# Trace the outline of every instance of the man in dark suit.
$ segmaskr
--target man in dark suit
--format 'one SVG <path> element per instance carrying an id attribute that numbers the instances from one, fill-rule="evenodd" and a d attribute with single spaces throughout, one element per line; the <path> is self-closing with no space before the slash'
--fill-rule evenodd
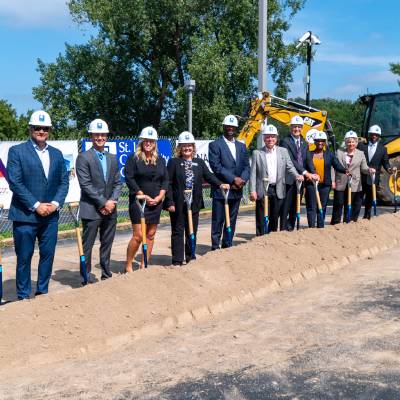
<path id="1" fill-rule="evenodd" d="M 51 275 L 57 238 L 59 211 L 62 207 L 69 188 L 69 178 L 62 152 L 46 143 L 52 125 L 50 117 L 46 112 L 40 110 L 32 113 L 29 123 L 30 140 L 10 148 L 8 155 L 7 170 L 9 185 L 13 193 L 9 214 L 9 219 L 13 221 L 13 232 L 15 252 L 17 256 L 16 279 L 17 296 L 19 300 L 29 299 L 31 292 L 31 261 L 34 250 L 36 238 L 38 239 L 40 258 L 38 268 L 37 286 L 35 295 L 48 294 L 48 286 Z"/>
<path id="2" fill-rule="evenodd" d="M 230 212 L 230 220 L 233 238 L 235 230 L 236 221 L 243 192 L 243 188 L 250 177 L 250 171 L 249 158 L 246 147 L 243 143 L 235 140 L 235 136 L 238 126 L 238 122 L 236 116 L 229 115 L 224 118 L 223 127 L 224 132 L 222 137 L 210 143 L 209 148 L 209 163 L 212 170 L 218 179 L 222 182 L 230 183 L 231 187 L 228 200 Z M 212 246 L 212 250 L 218 249 L 225 220 L 224 205 L 224 196 L 219 188 L 212 187 L 211 191 L 212 203 L 212 230 L 211 234 Z M 222 249 L 229 246 L 228 239 L 224 232 L 222 240 Z"/>
<path id="3" fill-rule="evenodd" d="M 100 235 L 100 264 L 102 272 L 101 276 L 102 280 L 110 278 L 113 274 L 110 270 L 110 258 L 113 241 L 115 236 L 117 217 L 116 206 L 121 188 L 120 173 L 116 156 L 104 151 L 109 131 L 106 122 L 100 119 L 96 119 L 90 123 L 88 131 L 93 145 L 91 149 L 79 154 L 76 164 L 76 171 L 81 190 L 80 212 L 83 228 L 83 246 L 90 283 L 91 261 L 92 250 L 98 231 Z"/>
<path id="4" fill-rule="evenodd" d="M 367 144 L 360 142 L 358 145 L 358 149 L 364 152 L 368 166 L 376 170 L 375 177 L 375 182 L 377 188 L 380 180 L 380 173 L 382 166 L 387 172 L 392 173 L 386 147 L 380 142 L 381 132 L 381 128 L 377 125 L 372 125 L 368 131 L 368 142 Z M 371 215 L 372 201 L 372 180 L 371 175 L 362 174 L 362 184 L 363 198 L 365 195 L 365 209 L 363 219 L 370 219 Z"/>
<path id="5" fill-rule="evenodd" d="M 318 179 L 308 150 L 308 145 L 303 139 L 301 134 L 304 123 L 303 119 L 297 115 L 291 119 L 290 125 L 291 135 L 283 139 L 280 145 L 288 150 L 291 159 L 298 173 L 308 180 L 313 179 Z M 292 231 L 294 228 L 296 220 L 296 197 L 297 193 L 296 180 L 292 175 L 288 175 L 286 181 L 286 196 L 282 208 L 280 223 L 280 229 L 285 230 Z M 301 189 L 301 196 L 303 193 L 304 184 Z"/>

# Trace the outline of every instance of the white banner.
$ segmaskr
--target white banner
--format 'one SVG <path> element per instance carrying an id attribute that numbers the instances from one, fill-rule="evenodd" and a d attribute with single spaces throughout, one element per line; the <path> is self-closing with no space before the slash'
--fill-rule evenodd
<path id="1" fill-rule="evenodd" d="M 47 141 L 48 144 L 58 149 L 62 152 L 69 175 L 69 191 L 65 202 L 76 202 L 80 200 L 80 189 L 77 177 L 76 178 L 75 167 L 76 159 L 78 155 L 78 145 L 77 141 Z M 4 141 L 6 142 L 0 142 L 0 201 L 5 209 L 9 209 L 10 203 L 11 203 L 12 193 L 9 187 L 6 177 L 6 170 L 9 148 L 22 142 Z"/>

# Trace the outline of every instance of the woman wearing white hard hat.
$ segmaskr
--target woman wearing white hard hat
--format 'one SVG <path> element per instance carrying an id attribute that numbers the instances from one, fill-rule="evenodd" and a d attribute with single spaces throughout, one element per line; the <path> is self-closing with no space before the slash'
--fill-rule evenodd
<path id="1" fill-rule="evenodd" d="M 339 163 L 335 154 L 330 151 L 327 142 L 327 136 L 325 132 L 316 129 L 312 129 L 307 133 L 312 139 L 315 146 L 315 150 L 311 152 L 312 161 L 317 175 L 318 175 L 318 191 L 320 198 L 323 211 L 322 219 L 317 209 L 317 205 L 315 187 L 315 180 L 310 180 L 306 182 L 306 192 L 305 196 L 306 200 L 307 218 L 309 227 L 315 227 L 316 217 L 317 215 L 317 227 L 320 228 L 324 227 L 324 219 L 329 198 L 329 194 L 332 186 L 331 172 L 332 168 L 341 173 L 346 173 L 346 168 Z"/>
<path id="2" fill-rule="evenodd" d="M 187 210 L 187 205 L 184 194 L 184 190 L 191 190 L 191 205 L 194 235 L 196 236 L 200 209 L 204 208 L 204 204 L 202 192 L 202 186 L 203 180 L 217 187 L 225 188 L 229 189 L 229 184 L 222 184 L 209 169 L 203 159 L 196 157 L 196 148 L 194 136 L 190 132 L 186 131 L 180 134 L 178 138 L 178 143 L 175 152 L 175 157 L 170 159 L 167 166 L 170 183 L 169 188 L 165 202 L 165 206 L 170 213 L 171 227 L 171 237 L 172 265 L 182 265 L 185 259 L 187 264 L 192 258 L 192 254 L 189 239 L 189 224 Z"/>
<path id="3" fill-rule="evenodd" d="M 335 171 L 335 184 L 333 208 L 331 224 L 337 224 L 341 222 L 343 209 L 348 203 L 348 190 L 349 184 L 351 189 L 351 221 L 357 222 L 362 203 L 362 195 L 361 174 L 375 173 L 375 169 L 368 167 L 364 153 L 357 149 L 358 137 L 355 131 L 350 131 L 345 134 L 345 151 L 337 150 L 337 156 L 339 163 L 347 170 L 346 174 Z M 344 221 L 347 220 L 345 216 Z"/>
<path id="4" fill-rule="evenodd" d="M 163 201 L 169 184 L 168 174 L 164 158 L 159 156 L 157 148 L 157 141 L 158 137 L 157 132 L 153 127 L 146 127 L 141 132 L 135 154 L 129 157 L 125 166 L 125 180 L 129 190 L 129 213 L 133 228 L 133 235 L 128 245 L 126 264 L 126 272 L 132 272 L 132 263 L 136 253 L 142 241 L 142 235 L 140 221 L 140 210 L 136 202 L 136 195 L 145 195 L 146 203 L 144 212 L 146 225 L 147 249 L 147 256 L 149 260 L 152 250 L 155 236 L 158 224 L 159 224 Z M 144 261 L 142 256 L 140 268 L 144 268 Z"/>

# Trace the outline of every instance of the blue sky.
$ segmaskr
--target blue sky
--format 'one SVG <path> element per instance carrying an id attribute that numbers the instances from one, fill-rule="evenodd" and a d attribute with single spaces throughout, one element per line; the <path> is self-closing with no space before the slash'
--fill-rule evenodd
<path id="1" fill-rule="evenodd" d="M 396 91 L 400 89 L 397 83 L 397 77 L 389 72 L 389 62 L 400 62 L 400 25 L 398 21 L 400 8 L 398 0 L 307 0 L 305 7 L 292 21 L 292 26 L 285 37 L 287 41 L 295 40 L 308 30 L 312 30 L 320 37 L 322 44 L 316 47 L 316 56 L 312 66 L 312 77 L 311 98 L 327 97 L 355 100 L 359 95 L 367 92 Z M 32 97 L 32 87 L 39 84 L 39 75 L 36 70 L 38 57 L 47 62 L 53 62 L 59 53 L 64 53 L 64 43 L 76 44 L 87 42 L 92 31 L 90 27 L 79 27 L 71 20 L 64 0 L 0 0 L 0 52 L 2 59 L 0 66 L 0 98 L 8 101 L 21 113 L 30 108 L 41 107 Z M 291 85 L 291 97 L 304 96 L 303 76 L 305 71 L 305 66 L 301 65 L 295 70 L 294 81 Z"/>

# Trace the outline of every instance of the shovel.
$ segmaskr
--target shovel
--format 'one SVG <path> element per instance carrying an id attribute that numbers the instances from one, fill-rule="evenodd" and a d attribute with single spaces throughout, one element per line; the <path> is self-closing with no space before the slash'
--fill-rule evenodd
<path id="1" fill-rule="evenodd" d="M 193 191 L 190 189 L 186 189 L 188 190 L 184 190 L 184 195 L 185 201 L 187 205 L 187 211 L 189 230 L 189 238 L 191 253 L 191 257 L 192 259 L 196 259 L 195 251 L 196 249 L 196 238 L 194 233 L 193 224 L 192 212 L 191 208 L 193 197 Z"/>
<path id="2" fill-rule="evenodd" d="M 377 204 L 376 191 L 375 174 L 376 173 L 372 173 L 371 175 L 372 185 L 372 203 L 374 215 L 375 217 L 377 214 Z"/>
<path id="3" fill-rule="evenodd" d="M 142 235 L 142 254 L 144 266 L 146 269 L 148 265 L 147 248 L 147 243 L 146 228 L 145 217 L 144 212 L 146 204 L 146 200 L 145 195 L 137 195 L 136 198 L 136 204 L 138 205 L 140 212 L 141 227 Z"/>
<path id="4" fill-rule="evenodd" d="M 268 204 L 269 202 L 268 194 L 269 184 L 269 180 L 266 176 L 266 178 L 263 178 L 264 194 L 264 234 L 268 234 L 269 214 L 268 210 L 269 206 Z"/>
<path id="5" fill-rule="evenodd" d="M 397 192 L 397 168 L 395 167 L 391 170 L 393 170 L 393 174 L 394 184 L 394 213 L 397 213 L 397 196 L 396 198 Z"/>
<path id="6" fill-rule="evenodd" d="M 0 243 L 0 305 L 2 300 L 3 294 L 3 282 L 2 271 L 3 273 L 2 260 L 1 247 L 2 243 Z M 2 217 L 3 211 L 3 204 L 0 204 L 0 218 Z"/>
<path id="7" fill-rule="evenodd" d="M 232 230 L 230 224 L 230 214 L 229 209 L 228 198 L 230 190 L 228 189 L 221 189 L 222 193 L 224 197 L 225 221 L 225 225 L 227 241 L 227 246 L 230 247 L 232 246 Z"/>
<path id="8" fill-rule="evenodd" d="M 83 286 L 87 285 L 88 281 L 88 273 L 87 268 L 86 261 L 83 249 L 82 238 L 79 223 L 79 203 L 68 203 L 68 208 L 74 222 L 77 242 L 80 261 L 80 273 L 83 279 Z M 76 212 L 73 211 L 76 210 Z"/>
<path id="9" fill-rule="evenodd" d="M 352 181 L 352 177 L 353 176 L 349 175 L 348 180 L 348 194 L 347 211 L 347 215 L 346 222 L 350 224 L 352 212 L 352 192 L 351 187 Z"/>
<path id="10" fill-rule="evenodd" d="M 296 203 L 296 221 L 297 219 L 296 226 L 297 230 L 301 229 L 300 228 L 300 224 L 301 200 L 301 193 L 302 181 L 296 181 L 297 194 Z"/>
<path id="11" fill-rule="evenodd" d="M 318 210 L 320 216 L 321 224 L 322 222 L 322 227 L 324 227 L 324 211 L 322 207 L 320 196 L 318 189 L 319 180 L 318 182 L 318 180 L 314 181 L 314 182 L 316 194 L 316 198 Z"/>

